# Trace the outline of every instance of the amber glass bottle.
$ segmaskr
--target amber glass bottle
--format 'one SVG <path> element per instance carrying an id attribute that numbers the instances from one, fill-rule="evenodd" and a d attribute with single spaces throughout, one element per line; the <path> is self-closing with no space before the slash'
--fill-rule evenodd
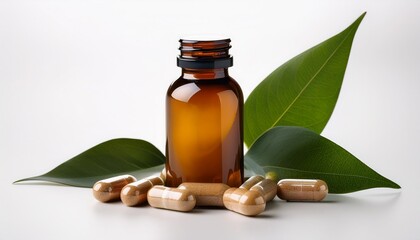
<path id="1" fill-rule="evenodd" d="M 212 40 L 203 41 L 180 39 L 180 48 L 181 53 L 177 60 L 177 65 L 182 68 L 182 76 L 170 86 L 167 93 L 166 112 L 167 116 L 166 169 L 166 186 L 176 187 L 183 182 L 198 182 L 225 183 L 233 187 L 237 187 L 242 184 L 243 178 L 243 94 L 237 82 L 228 75 L 228 67 L 233 66 L 233 60 L 229 53 L 230 39 Z"/>

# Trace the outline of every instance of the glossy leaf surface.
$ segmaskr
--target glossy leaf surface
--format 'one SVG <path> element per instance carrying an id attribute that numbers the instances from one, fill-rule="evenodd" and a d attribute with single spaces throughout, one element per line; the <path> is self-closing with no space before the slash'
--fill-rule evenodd
<path id="1" fill-rule="evenodd" d="M 255 88 L 245 102 L 244 119 L 244 131 L 245 143 L 249 147 L 254 143 L 259 136 L 269 129 L 276 126 L 300 126 L 308 128 L 318 133 L 321 133 L 328 121 L 333 111 L 340 92 L 354 36 L 365 14 L 364 13 L 352 24 L 346 29 L 340 33 L 300 54 L 282 65 L 273 72 Z"/>
<path id="2" fill-rule="evenodd" d="M 309 179 L 320 179 L 326 181 L 329 187 L 330 193 L 347 193 L 372 188 L 382 187 L 395 188 L 400 188 L 400 186 L 392 181 L 382 176 L 366 165 L 350 153 L 338 145 L 310 130 L 300 127 L 287 127 L 276 127 L 269 130 L 258 139 L 245 156 L 245 160 L 251 167 L 257 165 L 266 173 L 277 176 L 277 180 L 286 178 Z"/>
<path id="3" fill-rule="evenodd" d="M 93 147 L 63 163 L 47 173 L 39 176 L 27 178 L 16 181 L 19 182 L 33 180 L 49 181 L 79 187 L 92 187 L 96 181 L 118 175 L 126 174 L 130 174 L 138 178 L 145 177 L 145 174 L 149 173 L 153 170 L 160 172 L 165 162 L 165 157 L 158 149 L 148 142 L 136 139 L 114 139 L 104 142 Z"/>

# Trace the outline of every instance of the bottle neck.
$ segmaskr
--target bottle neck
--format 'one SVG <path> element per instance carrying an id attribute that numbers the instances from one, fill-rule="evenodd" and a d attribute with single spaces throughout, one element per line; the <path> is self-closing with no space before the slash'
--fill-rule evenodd
<path id="1" fill-rule="evenodd" d="M 225 78 L 229 76 L 227 68 L 206 69 L 200 69 L 182 68 L 182 78 L 189 80 L 209 80 Z"/>

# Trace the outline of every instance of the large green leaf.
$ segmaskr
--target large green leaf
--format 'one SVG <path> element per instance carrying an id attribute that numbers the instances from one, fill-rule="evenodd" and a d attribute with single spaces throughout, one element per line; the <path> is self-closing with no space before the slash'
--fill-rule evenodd
<path id="1" fill-rule="evenodd" d="M 276 126 L 300 126 L 308 128 L 318 133 L 321 133 L 328 121 L 334 109 L 339 94 L 347 64 L 354 36 L 360 23 L 365 15 L 365 12 L 352 24 L 346 29 L 340 33 L 293 58 L 275 70 L 254 89 L 246 101 L 244 113 L 244 127 L 245 143 L 250 147 L 256 140 L 259 136 L 269 129 Z"/>
<path id="2" fill-rule="evenodd" d="M 164 167 L 160 165 L 165 162 L 165 156 L 155 147 L 151 144 L 143 140 L 120 138 L 122 139 L 113 139 L 102 143 L 91 148 L 63 163 L 47 173 L 39 176 L 27 178 L 16 181 L 19 182 L 33 180 L 40 180 L 53 182 L 80 187 L 92 187 L 95 182 L 99 180 L 118 175 L 126 174 L 130 174 L 138 178 L 144 177 L 144 174 L 150 173 L 152 167 L 156 167 L 156 171 L 159 171 Z"/>
<path id="3" fill-rule="evenodd" d="M 382 176 L 370 168 L 344 149 L 331 141 L 306 128 L 285 126 L 286 127 L 274 127 L 262 135 L 253 145 L 246 155 L 245 160 L 248 166 L 253 166 L 258 165 L 257 171 L 262 168 L 265 173 L 269 173 L 278 177 L 278 179 L 290 178 L 305 179 L 321 179 L 327 182 L 330 193 L 347 193 L 366 189 L 379 187 L 400 188 L 399 185 Z"/>

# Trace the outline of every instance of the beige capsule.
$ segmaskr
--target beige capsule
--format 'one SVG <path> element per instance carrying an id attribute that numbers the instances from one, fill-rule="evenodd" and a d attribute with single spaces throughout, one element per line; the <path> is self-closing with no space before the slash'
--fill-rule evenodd
<path id="1" fill-rule="evenodd" d="M 196 200 L 194 196 L 188 190 L 184 189 L 172 188 L 161 186 L 154 186 L 148 191 L 147 196 L 148 203 L 153 207 L 185 212 L 190 211 L 194 208 L 196 204 Z"/>
<path id="2" fill-rule="evenodd" d="M 230 188 L 224 193 L 223 197 L 223 201 L 226 208 L 232 211 L 248 216 L 254 216 L 262 213 L 265 209 L 266 204 L 264 198 L 259 191 L 250 191 L 243 188 Z"/>
<path id="3" fill-rule="evenodd" d="M 240 188 L 248 190 L 253 186 L 259 182 L 265 179 L 264 177 L 259 175 L 256 175 L 251 177 L 243 183 L 239 188 Z"/>
<path id="4" fill-rule="evenodd" d="M 120 175 L 122 176 L 118 176 L 102 180 L 99 181 L 94 184 L 93 189 L 93 196 L 98 200 L 102 202 L 108 202 L 118 200 L 120 199 L 120 193 L 123 187 L 128 184 L 136 181 L 136 178 L 130 175 Z"/>
<path id="5" fill-rule="evenodd" d="M 277 187 L 276 182 L 270 179 L 264 179 L 256 184 L 250 188 L 250 191 L 257 191 L 263 196 L 266 203 L 272 200 L 273 200 L 276 195 L 277 191 Z"/>
<path id="6" fill-rule="evenodd" d="M 223 200 L 223 195 L 226 190 L 230 188 L 228 185 L 221 183 L 198 183 L 186 182 L 179 185 L 178 189 L 185 189 L 195 196 L 196 200 L 196 206 L 217 206 L 224 207 Z"/>
<path id="7" fill-rule="evenodd" d="M 160 177 L 163 181 L 164 183 L 166 180 L 166 168 L 163 168 L 163 169 L 160 174 Z"/>
<path id="8" fill-rule="evenodd" d="M 150 177 L 148 177 L 132 183 L 128 184 L 122 189 L 120 197 L 123 203 L 128 206 L 134 206 L 139 205 L 147 201 L 147 193 L 149 189 L 156 185 L 162 185 L 164 184 L 163 180 L 160 177 L 154 176 Z"/>
<path id="9" fill-rule="evenodd" d="M 277 187 L 277 196 L 281 199 L 289 201 L 321 201 L 327 196 L 328 192 L 328 187 L 326 183 L 322 180 L 312 179 L 283 179 L 278 182 Z"/>

